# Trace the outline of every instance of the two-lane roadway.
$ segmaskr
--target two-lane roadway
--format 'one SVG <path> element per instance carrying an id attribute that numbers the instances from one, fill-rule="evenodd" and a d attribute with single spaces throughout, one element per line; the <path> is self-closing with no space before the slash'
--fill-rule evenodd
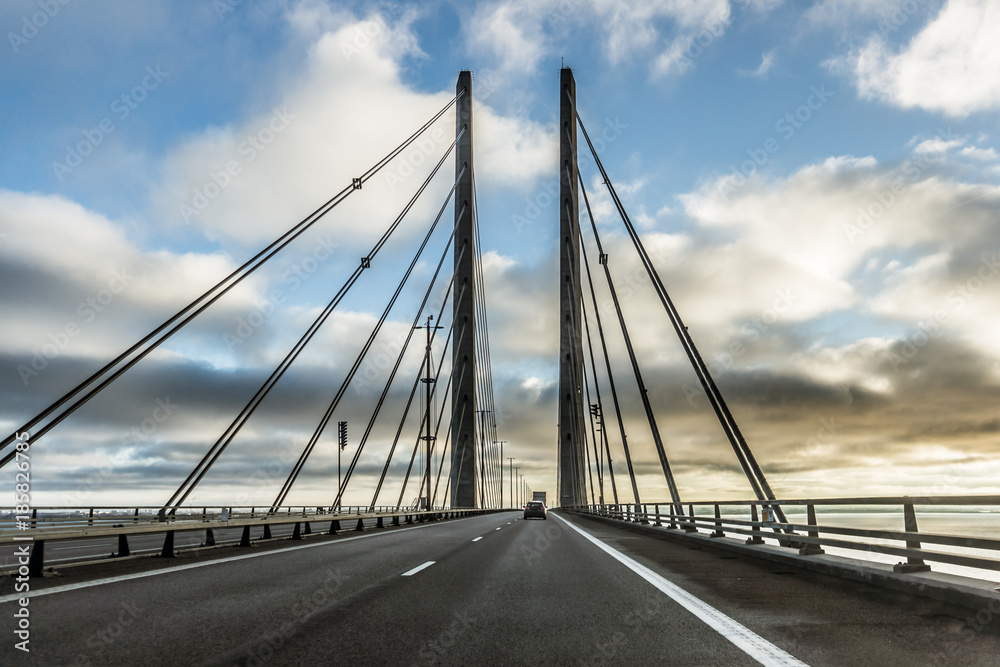
<path id="1" fill-rule="evenodd" d="M 549 520 L 522 520 L 519 513 L 504 513 L 358 534 L 319 536 L 278 549 L 230 550 L 215 557 L 180 558 L 157 569 L 135 569 L 94 578 L 83 567 L 32 585 L 30 655 L 14 650 L 13 612 L 19 607 L 10 585 L 0 600 L 0 612 L 11 629 L 0 648 L 0 664 L 77 665 L 122 665 L 509 664 L 747 665 L 844 664 L 844 655 L 857 657 L 855 664 L 925 664 L 926 650 L 907 651 L 905 637 L 885 637 L 877 627 L 854 627 L 850 610 L 828 604 L 830 632 L 847 631 L 853 644 L 842 655 L 826 649 L 819 633 L 814 647 L 791 629 L 804 612 L 797 608 L 810 589 L 780 596 L 793 601 L 789 609 L 748 610 L 743 600 L 728 601 L 703 580 L 668 563 L 678 546 L 585 519 L 549 514 Z M 924 637 L 936 626 L 944 642 L 954 624 L 929 622 L 912 630 Z M 997 656 L 995 638 L 985 633 L 977 638 L 984 657 Z M 824 586 L 776 576 L 777 586 Z M 726 562 L 726 577 L 753 564 Z M 885 651 L 896 640 L 898 652 Z"/>

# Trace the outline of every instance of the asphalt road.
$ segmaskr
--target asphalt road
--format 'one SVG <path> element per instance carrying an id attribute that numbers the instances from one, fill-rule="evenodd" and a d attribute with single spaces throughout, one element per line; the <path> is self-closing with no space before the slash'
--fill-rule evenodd
<path id="1" fill-rule="evenodd" d="M 12 581 L 0 590 L 0 617 L 9 628 L 0 634 L 0 664 L 91 665 L 543 664 L 722 665 L 786 664 L 837 665 L 996 664 L 1000 638 L 989 624 L 965 640 L 959 611 L 811 574 L 780 574 L 775 567 L 645 536 L 585 519 L 569 519 L 602 545 L 550 514 L 548 521 L 523 521 L 514 512 L 414 526 L 270 544 L 250 550 L 227 548 L 166 561 L 149 559 L 67 569 L 65 575 L 32 582 L 29 655 L 14 650 Z"/>

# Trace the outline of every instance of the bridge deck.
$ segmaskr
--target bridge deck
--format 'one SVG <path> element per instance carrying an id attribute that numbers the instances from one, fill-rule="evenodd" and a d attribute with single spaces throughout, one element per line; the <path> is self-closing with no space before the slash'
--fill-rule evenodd
<path id="1" fill-rule="evenodd" d="M 766 650 L 755 657 L 766 664 L 988 665 L 1000 654 L 1000 633 L 989 609 L 980 615 L 939 602 L 759 561 L 705 547 L 658 539 L 582 517 L 567 517 L 573 525 L 651 571 L 647 580 L 553 513 L 547 521 L 522 521 L 518 514 L 506 513 L 357 534 L 317 535 L 303 542 L 274 542 L 251 550 L 228 548 L 194 553 L 171 562 L 149 559 L 69 569 L 60 576 L 31 581 L 31 659 L 37 664 L 324 664 L 337 660 L 355 664 L 648 664 L 705 665 L 753 664 L 745 648 L 730 640 L 652 582 L 660 577 L 711 607 Z M 2 614 L 17 608 L 10 580 L 0 598 Z M 0 645 L 0 664 L 13 662 L 12 640 Z M 783 651 L 795 658 L 781 663 Z"/>

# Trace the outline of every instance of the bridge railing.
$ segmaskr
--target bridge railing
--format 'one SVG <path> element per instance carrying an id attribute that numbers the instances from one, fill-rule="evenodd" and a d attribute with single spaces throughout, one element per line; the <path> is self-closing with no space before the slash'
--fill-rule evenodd
<path id="1" fill-rule="evenodd" d="M 912 573 L 930 570 L 930 562 L 1000 573 L 1000 496 L 967 496 L 875 497 L 691 502 L 678 505 L 669 502 L 620 505 L 590 505 L 562 509 L 632 522 L 645 523 L 691 533 L 707 531 L 712 538 L 744 538 L 747 545 L 776 543 L 780 546 L 794 548 L 803 556 L 817 556 L 825 553 L 825 547 L 905 558 L 893 566 L 895 572 Z M 976 535 L 919 531 L 918 514 L 953 514 L 956 520 L 989 514 L 996 516 L 991 535 Z M 849 515 L 856 517 L 872 516 L 873 510 L 882 510 L 898 516 L 901 530 L 868 529 L 832 523 Z M 784 510 L 786 521 L 777 521 L 774 509 L 779 506 Z M 838 517 L 820 521 L 822 511 L 835 511 Z M 949 547 L 949 552 L 927 547 Z"/>
<path id="2" fill-rule="evenodd" d="M 35 534 L 84 528 L 136 526 L 146 524 L 180 524 L 194 522 L 233 522 L 243 519 L 255 519 L 292 522 L 297 519 L 306 520 L 316 517 L 369 515 L 373 516 L 430 512 L 446 512 L 448 508 L 438 507 L 426 510 L 409 507 L 383 506 L 282 506 L 273 511 L 268 507 L 208 506 L 179 508 L 176 512 L 160 514 L 161 506 L 103 507 L 99 506 L 85 507 L 58 506 L 54 507 L 34 507 L 29 513 L 17 512 L 12 508 L 0 508 L 0 537 L 9 532 L 29 531 Z"/>
<path id="3" fill-rule="evenodd" d="M 183 507 L 167 514 L 158 506 L 133 506 L 129 507 L 37 507 L 26 513 L 17 512 L 16 508 L 0 507 L 0 545 L 18 546 L 18 572 L 25 567 L 29 576 L 41 576 L 46 563 L 44 546 L 47 541 L 66 541 L 108 537 L 118 537 L 117 557 L 132 556 L 128 540 L 130 536 L 159 534 L 164 536 L 160 556 L 170 558 L 175 555 L 174 533 L 188 531 L 205 531 L 204 547 L 216 547 L 214 530 L 232 528 L 243 529 L 238 546 L 251 547 L 253 538 L 250 531 L 257 531 L 257 539 L 272 539 L 272 526 L 295 524 L 291 539 L 296 540 L 312 533 L 310 525 L 327 521 L 329 534 L 351 529 L 348 522 L 356 522 L 353 530 L 362 531 L 368 528 L 383 528 L 387 519 L 394 525 L 470 516 L 500 510 L 436 507 L 431 509 L 390 506 L 282 506 L 272 511 L 270 507 Z M 30 555 L 24 564 L 22 549 L 30 549 Z"/>

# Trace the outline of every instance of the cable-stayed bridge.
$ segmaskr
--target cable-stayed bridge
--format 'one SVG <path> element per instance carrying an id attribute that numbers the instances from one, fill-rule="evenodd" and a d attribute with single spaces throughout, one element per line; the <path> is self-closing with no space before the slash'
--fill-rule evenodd
<path id="1" fill-rule="evenodd" d="M 495 395 L 475 177 L 472 74 L 460 73 L 454 98 L 375 163 L 221 280 L 14 430 L 2 441 L 0 464 L 15 475 L 14 504 L 4 508 L 0 538 L 10 583 L 0 600 L 13 622 L 4 662 L 27 660 L 42 664 L 321 664 L 326 662 L 488 664 L 989 664 L 1000 652 L 997 538 L 921 531 L 919 515 L 927 509 L 997 507 L 994 496 L 801 499 L 778 498 L 695 343 L 587 131 L 571 69 L 561 70 L 559 89 L 559 361 L 555 511 L 543 522 L 520 519 L 531 488 L 507 466 Z M 167 497 L 138 494 L 129 507 L 44 507 L 32 503 L 32 458 L 64 423 L 242 284 L 344 203 L 365 198 L 367 185 L 432 131 L 453 119 L 456 133 L 408 199 L 278 362 L 205 449 Z M 747 481 L 750 497 L 693 502 L 680 496 L 634 334 L 623 310 L 592 200 L 578 166 L 583 152 L 595 162 L 613 209 Z M 345 372 L 321 398 L 322 413 L 285 476 L 258 502 L 199 503 L 199 490 L 218 476 L 217 462 L 241 458 L 239 440 L 282 391 L 282 381 L 346 299 L 356 296 L 372 272 L 393 289 Z M 361 423 L 338 418 L 392 318 L 409 321 L 406 335 Z M 649 499 L 636 480 L 646 454 L 630 447 L 623 388 L 635 387 L 662 480 L 661 495 Z M 898 512 L 899 529 L 873 531 L 820 520 L 825 509 L 864 506 Z M 339 462 L 325 498 L 296 492 L 311 466 L 334 449 Z M 420 233 L 407 237 L 400 229 L 438 191 Z M 409 240 L 405 261 L 383 262 L 388 245 Z M 598 284 L 613 304 L 613 319 L 602 316 Z M 627 363 L 621 365 L 609 350 L 611 338 L 625 347 Z"/>

